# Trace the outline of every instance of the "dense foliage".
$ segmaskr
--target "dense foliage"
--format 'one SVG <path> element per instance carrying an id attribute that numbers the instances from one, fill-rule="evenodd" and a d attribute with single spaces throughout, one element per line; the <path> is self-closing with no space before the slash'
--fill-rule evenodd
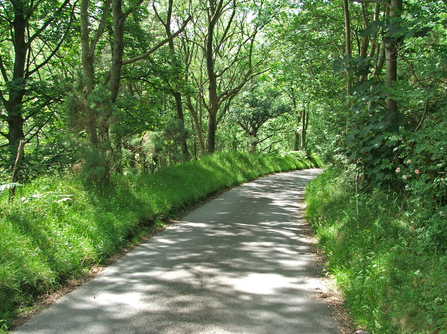
<path id="1" fill-rule="evenodd" d="M 264 1 L 204 0 L 179 1 L 167 0 L 74 0 L 28 1 L 0 0 L 0 184 L 5 189 L 16 183 L 32 185 L 35 180 L 64 178 L 73 171 L 86 190 L 104 192 L 123 177 L 146 177 L 167 167 L 195 160 L 217 151 L 281 153 L 301 150 L 303 155 L 319 154 L 327 164 L 348 171 L 356 193 L 356 216 L 366 207 L 374 213 L 376 197 L 388 198 L 394 205 L 389 212 L 402 218 L 417 244 L 417 255 L 444 258 L 446 250 L 447 162 L 447 0 L 348 0 Z M 11 177 L 20 139 L 26 144 L 17 179 Z M 415 244 L 400 244 L 401 252 L 413 254 Z M 365 299 L 360 288 L 352 296 L 362 304 Z M 391 300 L 400 300 L 399 290 L 386 296 Z M 351 252 L 350 243 L 341 243 L 346 252 Z M 18 199 L 11 198 L 12 206 L 20 205 Z M 381 253 L 377 248 L 371 248 L 370 254 Z M 400 241 L 391 237 L 389 243 Z M 381 224 L 379 230 L 388 230 Z"/>
<path id="2" fill-rule="evenodd" d="M 357 324 L 367 328 L 373 333 L 444 333 L 447 329 L 447 276 L 446 231 L 444 211 L 433 212 L 430 216 L 421 204 L 412 203 L 411 208 L 402 209 L 400 193 L 377 190 L 367 193 L 356 193 L 355 173 L 348 171 L 327 170 L 322 176 L 311 182 L 306 191 L 307 213 L 310 222 L 317 235 L 321 254 L 327 258 L 327 266 L 346 298 L 346 303 Z"/>

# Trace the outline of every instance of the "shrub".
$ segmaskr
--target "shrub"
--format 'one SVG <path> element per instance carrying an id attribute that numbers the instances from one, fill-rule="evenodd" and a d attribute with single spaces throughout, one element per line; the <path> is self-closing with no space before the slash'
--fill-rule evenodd
<path id="1" fill-rule="evenodd" d="M 402 197 L 391 191 L 376 190 L 357 193 L 352 181 L 353 175 L 349 172 L 339 172 L 330 169 L 309 184 L 306 193 L 307 208 L 306 212 L 319 240 L 320 251 L 327 257 L 327 266 L 346 297 L 347 306 L 358 324 L 368 327 L 372 333 L 434 333 L 447 331 L 447 273 L 445 245 L 445 219 L 442 224 L 439 216 L 429 217 L 423 206 L 411 205 L 411 209 L 402 210 Z"/>

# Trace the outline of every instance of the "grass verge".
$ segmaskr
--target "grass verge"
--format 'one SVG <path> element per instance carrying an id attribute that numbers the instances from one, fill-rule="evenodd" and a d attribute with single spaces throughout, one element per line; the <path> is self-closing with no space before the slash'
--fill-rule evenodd
<path id="1" fill-rule="evenodd" d="M 323 254 L 327 260 L 327 267 L 336 280 L 346 299 L 346 305 L 357 324 L 368 329 L 372 333 L 447 333 L 447 241 L 442 245 L 429 241 L 434 239 L 426 233 L 427 229 L 420 228 L 426 223 L 415 206 L 403 210 L 399 198 L 394 192 L 372 191 L 366 192 L 357 196 L 353 182 L 349 182 L 349 177 L 332 170 L 327 170 L 306 187 L 307 216 L 318 240 L 319 252 Z M 441 215 L 437 221 L 445 221 L 445 217 Z M 443 228 L 444 234 L 447 229 L 446 223 Z"/>
<path id="2" fill-rule="evenodd" d="M 165 219 L 175 215 L 213 194 L 255 178 L 275 172 L 295 170 L 321 166 L 321 162 L 315 156 L 305 160 L 297 154 L 289 154 L 284 156 L 255 154 L 251 155 L 235 152 L 213 154 L 202 159 L 164 169 L 155 174 L 116 175 L 105 192 L 87 191 L 81 181 L 73 177 L 59 178 L 42 178 L 17 189 L 15 202 L 9 204 L 6 192 L 0 195 L 0 332 L 6 332 L 13 319 L 34 305 L 39 298 L 52 290 L 62 286 L 69 280 L 85 274 L 92 266 L 103 262 L 128 245 L 140 241 L 142 235 L 162 224 Z"/>

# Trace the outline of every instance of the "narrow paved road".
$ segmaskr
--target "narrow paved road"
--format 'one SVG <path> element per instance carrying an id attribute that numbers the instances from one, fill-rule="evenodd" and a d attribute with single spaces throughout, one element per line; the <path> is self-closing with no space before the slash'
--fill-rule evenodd
<path id="1" fill-rule="evenodd" d="M 320 172 L 318 169 L 272 175 L 246 184 L 227 192 L 188 215 L 181 221 L 132 251 L 101 273 L 96 278 L 64 297 L 58 302 L 17 329 L 12 333 L 55 334 L 120 334 L 140 333 L 173 334 L 197 333 L 310 334 L 339 333 L 337 326 L 326 303 L 313 298 L 319 283 L 315 266 L 315 258 L 309 250 L 309 242 L 304 231 L 302 198 L 305 185 Z"/>

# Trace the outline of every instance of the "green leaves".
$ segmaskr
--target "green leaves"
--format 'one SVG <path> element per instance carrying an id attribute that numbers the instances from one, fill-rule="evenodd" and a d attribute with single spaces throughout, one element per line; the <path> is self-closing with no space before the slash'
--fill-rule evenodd
<path id="1" fill-rule="evenodd" d="M 292 109 L 291 104 L 286 101 L 285 94 L 274 87 L 269 81 L 271 78 L 264 76 L 251 83 L 239 96 L 231 109 L 231 121 L 234 121 L 245 133 L 251 145 L 250 150 L 255 151 L 257 144 L 261 143 L 266 138 L 273 137 L 274 133 L 268 129 L 260 130 L 265 125 L 284 114 L 291 113 Z"/>
<path id="2" fill-rule="evenodd" d="M 409 330 L 419 333 L 443 332 L 447 329 L 445 301 L 441 296 L 445 295 L 447 287 L 447 272 L 445 247 L 447 221 L 444 216 L 444 208 L 440 208 L 438 212 L 428 211 L 422 208 L 427 200 L 415 199 L 418 203 L 402 211 L 402 197 L 393 189 L 382 191 L 372 190 L 356 191 L 356 172 L 352 169 L 344 171 L 329 169 L 308 185 L 306 189 L 307 217 L 317 236 L 319 253 L 324 254 L 328 271 L 337 281 L 337 286 L 342 290 L 351 314 L 357 322 L 372 332 L 383 333 L 403 333 Z M 413 161 L 402 163 L 402 169 L 398 174 L 406 173 Z"/>

